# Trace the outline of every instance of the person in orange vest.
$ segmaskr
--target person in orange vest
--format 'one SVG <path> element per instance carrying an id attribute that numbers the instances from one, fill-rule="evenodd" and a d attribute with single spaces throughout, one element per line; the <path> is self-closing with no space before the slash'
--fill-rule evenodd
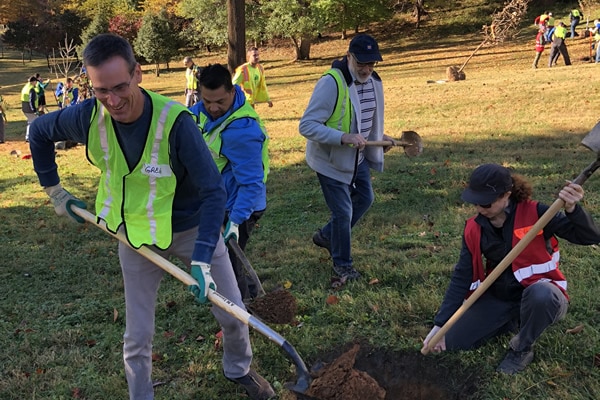
<path id="1" fill-rule="evenodd" d="M 537 65 L 544 49 L 544 34 L 546 29 L 545 26 L 541 25 L 536 36 L 535 43 L 535 48 L 536 54 L 533 63 L 533 68 L 537 70 Z"/>
<path id="2" fill-rule="evenodd" d="M 431 350 L 437 352 L 448 350 L 465 350 L 477 348 L 493 338 L 511 332 L 516 334 L 510 339 L 508 352 L 496 371 L 507 374 L 515 374 L 525 369 L 534 357 L 533 345 L 547 328 L 564 317 L 568 307 L 567 282 L 559 267 L 560 256 L 557 236 L 575 244 L 590 245 L 600 242 L 600 231 L 590 215 L 580 204 L 584 196 L 584 190 L 580 185 L 570 182 L 563 187 L 558 196 L 564 203 L 564 212 L 558 212 L 480 297 L 450 328 L 445 335 Z M 468 203 L 473 204 L 477 214 L 466 222 L 463 235 L 462 248 L 447 291 L 437 314 L 434 318 L 434 326 L 424 341 L 425 346 L 459 308 L 463 302 L 488 276 L 543 214 L 548 210 L 548 206 L 531 199 L 533 188 L 525 178 L 498 164 L 482 164 L 472 172 L 467 188 L 462 193 L 462 199 Z"/>
<path id="3" fill-rule="evenodd" d="M 268 93 L 263 66 L 259 62 L 259 50 L 255 47 L 251 47 L 247 52 L 247 62 L 238 67 L 235 72 L 232 82 L 242 87 L 248 101 L 253 107 L 258 103 L 265 102 L 272 108 L 273 104 Z"/>

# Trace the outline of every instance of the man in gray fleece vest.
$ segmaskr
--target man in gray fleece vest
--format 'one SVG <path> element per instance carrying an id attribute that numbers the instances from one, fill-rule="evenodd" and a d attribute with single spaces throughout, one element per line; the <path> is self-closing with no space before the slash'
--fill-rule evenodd
<path id="1" fill-rule="evenodd" d="M 369 35 L 361 34 L 354 37 L 350 43 L 348 51 L 342 59 L 334 61 L 331 68 L 318 81 L 299 125 L 299 131 L 307 139 L 306 158 L 308 164 L 317 174 L 325 200 L 331 212 L 330 221 L 313 235 L 313 241 L 316 245 L 327 249 L 333 260 L 333 270 L 343 281 L 360 278 L 360 274 L 353 266 L 351 251 L 351 230 L 370 207 L 374 199 L 371 183 L 370 169 L 383 170 L 383 155 L 385 148 L 365 145 L 367 141 L 394 140 L 384 134 L 384 103 L 382 81 L 373 68 L 382 59 L 377 42 Z"/>

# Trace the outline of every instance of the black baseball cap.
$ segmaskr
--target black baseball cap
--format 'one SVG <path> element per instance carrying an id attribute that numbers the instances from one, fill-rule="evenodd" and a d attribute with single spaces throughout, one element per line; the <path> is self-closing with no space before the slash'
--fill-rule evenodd
<path id="1" fill-rule="evenodd" d="M 510 171 L 506 168 L 500 165 L 491 163 L 478 166 L 472 173 L 469 180 L 468 187 L 463 191 L 461 196 L 464 201 L 473 204 L 485 205 L 490 204 L 497 200 L 503 194 L 511 190 L 513 183 Z"/>
<path id="2" fill-rule="evenodd" d="M 356 58 L 357 62 L 362 63 L 369 63 L 374 62 L 383 61 L 379 49 L 377 42 L 374 38 L 367 34 L 359 34 L 352 39 L 349 46 L 349 52 Z"/>

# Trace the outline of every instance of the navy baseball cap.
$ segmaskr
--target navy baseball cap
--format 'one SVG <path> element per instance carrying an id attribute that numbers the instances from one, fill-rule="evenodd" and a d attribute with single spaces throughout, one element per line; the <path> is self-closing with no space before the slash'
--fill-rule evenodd
<path id="1" fill-rule="evenodd" d="M 374 38 L 367 34 L 359 34 L 352 39 L 349 46 L 349 52 L 356 58 L 357 62 L 362 63 L 369 63 L 374 62 L 383 61 L 379 49 L 377 42 Z"/>
<path id="2" fill-rule="evenodd" d="M 461 196 L 464 201 L 473 204 L 485 205 L 490 204 L 497 200 L 503 194 L 511 190 L 513 183 L 510 171 L 506 168 L 497 164 L 484 164 L 479 166 L 473 171 L 469 180 L 468 187 L 463 191 Z"/>

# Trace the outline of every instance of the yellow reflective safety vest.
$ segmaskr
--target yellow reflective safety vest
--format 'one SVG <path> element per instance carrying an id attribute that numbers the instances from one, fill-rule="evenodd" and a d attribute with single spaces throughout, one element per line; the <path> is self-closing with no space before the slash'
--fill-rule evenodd
<path id="1" fill-rule="evenodd" d="M 221 173 L 229 161 L 221 152 L 222 142 L 221 133 L 235 120 L 243 118 L 251 118 L 257 121 L 262 131 L 265 136 L 265 140 L 262 145 L 262 162 L 264 175 L 263 182 L 266 182 L 270 169 L 270 164 L 268 152 L 268 147 L 269 139 L 264 125 L 257 113 L 247 100 L 243 106 L 236 110 L 219 125 L 209 132 L 205 132 L 204 128 L 208 118 L 206 114 L 200 113 L 198 120 L 198 126 L 200 129 L 219 171 Z"/>
<path id="2" fill-rule="evenodd" d="M 349 90 L 348 86 L 340 70 L 333 68 L 324 73 L 324 75 L 329 75 L 333 77 L 337 86 L 337 97 L 335 106 L 332 114 L 325 123 L 326 126 L 346 133 L 350 133 L 351 121 L 352 121 L 353 109 L 351 102 Z"/>
<path id="3" fill-rule="evenodd" d="M 21 102 L 29 103 L 29 98 L 30 92 L 32 89 L 36 92 L 36 85 L 32 85 L 29 81 L 23 88 L 21 92 Z M 35 99 L 34 104 L 37 109 L 38 106 L 38 98 L 37 94 Z"/>
<path id="4" fill-rule="evenodd" d="M 566 27 L 562 26 L 556 26 L 555 28 L 554 35 L 555 37 L 565 39 L 568 31 Z"/>
<path id="5" fill-rule="evenodd" d="M 135 248 L 145 245 L 155 245 L 162 250 L 168 248 L 172 241 L 172 207 L 176 185 L 176 178 L 170 166 L 169 147 L 169 137 L 174 123 L 179 115 L 184 112 L 189 112 L 183 105 L 168 98 L 151 92 L 146 92 L 151 97 L 153 109 L 147 140 L 141 157 L 136 166 L 130 170 L 117 138 L 110 114 L 98 100 L 92 116 L 87 148 L 87 156 L 91 163 L 102 171 L 95 205 L 97 218 L 105 221 L 107 228 L 112 232 L 116 232 L 123 223 L 129 243 Z"/>
<path id="6" fill-rule="evenodd" d="M 198 86 L 197 78 L 196 77 L 198 70 L 198 66 L 194 64 L 192 68 L 186 68 L 186 89 L 189 89 L 196 90 Z"/>

